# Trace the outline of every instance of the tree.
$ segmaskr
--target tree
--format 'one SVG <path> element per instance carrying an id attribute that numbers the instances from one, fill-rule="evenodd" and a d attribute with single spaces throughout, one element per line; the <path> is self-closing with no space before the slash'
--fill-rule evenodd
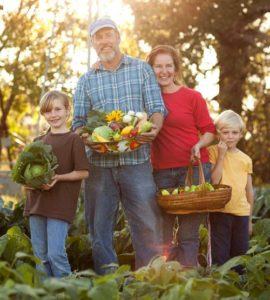
<path id="1" fill-rule="evenodd" d="M 194 79 L 196 74 L 204 72 L 200 66 L 205 48 L 213 48 L 217 55 L 217 63 L 212 69 L 219 69 L 219 93 L 217 97 L 221 110 L 232 109 L 241 114 L 246 118 L 251 139 L 243 142 L 242 146 L 247 147 L 250 153 L 255 153 L 257 147 L 253 143 L 254 138 L 258 137 L 258 127 L 261 121 L 257 119 L 257 125 L 252 125 L 249 118 L 251 114 L 245 106 L 246 98 L 251 95 L 255 96 L 255 102 L 256 108 L 263 112 L 263 120 L 269 113 L 266 100 L 265 78 L 269 72 L 269 65 L 270 56 L 267 50 L 270 40 L 270 29 L 265 26 L 268 12 L 270 12 L 270 2 L 266 0 L 180 0 L 176 1 L 170 0 L 147 1 L 141 0 L 136 1 L 125 0 L 131 7 L 135 16 L 135 30 L 138 37 L 152 46 L 159 44 L 170 44 L 180 49 L 183 57 L 183 76 L 188 85 L 194 86 Z M 270 170 L 264 165 L 257 163 L 254 169 L 262 180 Z M 268 153 L 269 149 L 265 142 L 263 146 L 264 152 Z M 265 141 L 266 136 L 262 139 Z"/>
<path id="2" fill-rule="evenodd" d="M 0 32 L 0 68 L 1 66 L 0 76 L 1 80 L 0 85 L 0 138 L 9 137 L 11 129 L 25 136 L 29 133 L 26 128 L 22 127 L 21 123 L 26 113 L 34 117 L 37 113 L 36 108 L 38 104 L 42 91 L 52 87 L 56 88 L 61 87 L 70 93 L 71 87 L 66 84 L 67 80 L 77 75 L 70 67 L 73 51 L 76 45 L 80 44 L 80 38 L 86 41 L 86 37 L 82 33 L 85 26 L 80 19 L 74 15 L 70 8 L 69 2 L 67 1 L 61 5 L 55 2 L 47 6 L 47 11 L 40 13 L 39 0 L 21 0 L 17 8 L 13 11 L 4 15 Z M 11 161 L 11 154 L 9 150 L 9 158 Z M 2 144 L 0 144 L 0 152 L 2 149 Z"/>

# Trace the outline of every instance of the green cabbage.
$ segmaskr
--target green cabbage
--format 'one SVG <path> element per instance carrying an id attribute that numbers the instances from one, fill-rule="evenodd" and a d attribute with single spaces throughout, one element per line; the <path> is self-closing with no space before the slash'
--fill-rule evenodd
<path id="1" fill-rule="evenodd" d="M 92 134 L 92 138 L 94 142 L 98 141 L 100 140 L 96 140 L 95 136 L 97 135 L 108 141 L 110 141 L 110 139 L 111 139 L 114 132 L 109 126 L 104 125 L 96 128 L 95 128 Z"/>
<path id="2" fill-rule="evenodd" d="M 39 189 L 42 185 L 50 182 L 55 173 L 54 170 L 58 167 L 56 156 L 53 154 L 51 145 L 46 144 L 42 141 L 38 140 L 26 146 L 19 156 L 12 171 L 12 178 L 15 182 Z"/>

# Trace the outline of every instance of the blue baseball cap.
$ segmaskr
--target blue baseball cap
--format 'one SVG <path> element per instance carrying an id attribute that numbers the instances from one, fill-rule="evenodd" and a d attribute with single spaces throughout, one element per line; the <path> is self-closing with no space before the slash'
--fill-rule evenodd
<path id="1" fill-rule="evenodd" d="M 101 18 L 95 21 L 90 25 L 90 29 L 89 30 L 90 36 L 93 36 L 95 33 L 101 29 L 106 28 L 111 28 L 117 30 L 119 30 L 118 29 L 115 23 L 111 19 L 107 18 Z"/>

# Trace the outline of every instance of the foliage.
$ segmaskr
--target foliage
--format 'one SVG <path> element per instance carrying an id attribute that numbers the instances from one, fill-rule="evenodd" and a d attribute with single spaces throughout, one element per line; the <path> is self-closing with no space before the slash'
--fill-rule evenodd
<path id="1" fill-rule="evenodd" d="M 256 187 L 255 194 L 255 198 L 253 210 L 253 216 L 257 218 L 270 218 L 270 187 L 268 186 L 263 186 L 265 187 L 257 188 Z"/>
<path id="2" fill-rule="evenodd" d="M 267 162 L 270 145 L 269 138 L 270 126 L 268 121 L 270 112 L 269 105 L 269 95 L 267 88 L 266 79 L 269 73 L 269 53 L 268 49 L 270 37 L 269 21 L 266 14 L 270 12 L 270 5 L 268 0 L 252 0 L 248 1 L 236 0 L 208 0 L 204 1 L 196 0 L 163 1 L 125 0 L 131 7 L 135 16 L 135 30 L 138 41 L 143 40 L 151 46 L 155 46 L 159 44 L 169 44 L 176 47 L 181 52 L 183 59 L 183 77 L 188 86 L 194 87 L 196 83 L 195 78 L 210 72 L 219 72 L 219 94 L 217 98 L 221 110 L 232 109 L 243 115 L 247 123 L 248 134 L 252 137 L 247 141 L 243 141 L 241 146 L 255 161 L 254 167 L 257 184 L 270 182 L 270 171 Z M 202 64 L 205 50 L 210 50 L 212 57 L 216 54 L 216 64 L 206 66 Z M 249 110 L 246 102 L 250 96 L 254 101 L 254 110 Z"/>
<path id="3" fill-rule="evenodd" d="M 79 45 L 82 38 L 86 41 L 86 34 L 83 30 L 84 26 L 83 21 L 70 9 L 71 1 L 67 0 L 60 2 L 56 6 L 55 1 L 46 1 L 46 11 L 42 8 L 39 0 L 20 0 L 16 9 L 9 12 L 5 12 L 1 21 L 0 34 L 0 64 L 1 68 L 0 75 L 1 80 L 0 83 L 0 138 L 8 137 L 12 131 L 12 145 L 18 139 L 18 135 L 25 141 L 29 141 L 29 132 L 34 129 L 33 126 L 38 120 L 37 111 L 40 95 L 50 88 L 61 88 L 70 93 L 71 87 L 68 81 L 74 76 L 79 76 L 70 66 L 73 53 L 76 47 L 75 40 Z M 31 120 L 31 124 L 26 125 L 26 117 Z M 16 149 L 11 147 L 9 150 L 14 152 Z M 25 127 L 20 125 L 25 123 Z"/>
<path id="4" fill-rule="evenodd" d="M 73 270 L 85 270 L 89 268 L 93 268 L 92 251 L 91 242 L 87 233 L 87 226 L 85 222 L 84 213 L 84 209 L 83 200 L 84 199 L 80 198 L 79 205 L 77 210 L 76 217 L 69 231 L 69 235 L 66 247 L 70 263 Z M 124 214 L 123 210 L 120 208 L 117 216 L 116 225 L 114 233 L 114 244 L 115 250 L 117 254 L 119 263 L 121 265 L 126 264 L 130 265 L 133 270 L 134 266 L 134 251 L 132 246 L 129 228 L 127 221 Z"/>
<path id="5" fill-rule="evenodd" d="M 83 271 L 75 273 L 67 278 L 59 279 L 51 278 L 41 282 L 39 273 L 31 266 L 37 262 L 36 258 L 28 254 L 17 252 L 12 262 L 0 261 L 0 271 L 1 283 L 0 288 L 2 299 L 8 299 L 11 295 L 17 299 L 22 299 L 27 295 L 28 299 L 147 299 L 214 299 L 265 299 L 269 298 L 270 251 L 266 247 L 258 251 L 252 251 L 247 255 L 233 258 L 220 267 L 204 268 L 183 268 L 178 262 L 167 262 L 161 257 L 154 258 L 147 266 L 131 272 L 129 266 L 121 266 L 111 275 L 99 276 L 91 271 Z M 240 264 L 244 267 L 245 275 L 239 275 L 233 269 Z"/>
<path id="6" fill-rule="evenodd" d="M 25 199 L 23 199 L 17 203 L 15 204 L 11 202 L 5 204 L 3 200 L 1 198 L 0 201 L 0 236 L 4 234 L 8 231 L 8 229 L 14 226 L 18 226 L 23 232 L 29 236 L 29 227 L 27 219 L 23 217 L 23 211 Z"/>
<path id="7" fill-rule="evenodd" d="M 86 132 L 87 133 L 92 134 L 95 128 L 100 126 L 107 125 L 106 119 L 106 113 L 104 112 L 93 110 L 92 110 L 88 112 L 87 121 L 86 125 L 82 128 L 82 132 Z"/>
<path id="8" fill-rule="evenodd" d="M 135 271 L 131 271 L 130 266 L 122 265 L 113 273 L 103 276 L 99 276 L 89 269 L 89 265 L 83 265 L 83 260 L 90 262 L 91 248 L 83 227 L 83 203 L 81 199 L 78 211 L 78 217 L 75 223 L 77 228 L 71 228 L 67 247 L 73 266 L 77 263 L 76 271 L 72 275 L 62 279 L 50 278 L 41 281 L 43 275 L 34 268 L 34 264 L 40 262 L 32 253 L 29 238 L 18 226 L 9 227 L 8 231 L 0 236 L 0 299 L 83 299 L 121 299 L 126 300 L 145 299 L 173 299 L 188 300 L 192 299 L 213 300 L 219 299 L 258 300 L 269 299 L 270 295 L 269 285 L 270 281 L 270 218 L 256 219 L 248 253 L 245 255 L 233 258 L 223 265 L 218 267 L 214 266 L 210 267 L 186 268 L 182 266 L 177 262 L 166 262 L 164 257 L 156 257 L 146 266 Z M 115 236 L 116 248 L 118 253 L 130 252 L 131 248 L 130 238 L 126 221 L 122 210 L 119 211 Z M 201 228 L 202 249 L 206 250 L 207 234 L 206 227 Z M 12 209 L 2 204 L 2 210 L 9 218 L 12 214 Z M 257 190 L 258 199 L 263 195 L 267 195 L 266 189 Z M 240 265 L 244 274 L 239 274 L 235 271 Z M 116 244 L 120 242 L 124 244 Z"/>
<path id="9" fill-rule="evenodd" d="M 1 236 L 0 245 L 0 257 L 1 257 L 6 261 L 12 264 L 13 266 L 14 262 L 13 264 L 14 258 L 15 260 L 17 256 L 17 252 L 23 252 L 26 254 L 32 254 L 32 249 L 30 240 L 28 236 L 24 234 L 18 226 L 14 226 L 9 229 L 5 235 Z"/>

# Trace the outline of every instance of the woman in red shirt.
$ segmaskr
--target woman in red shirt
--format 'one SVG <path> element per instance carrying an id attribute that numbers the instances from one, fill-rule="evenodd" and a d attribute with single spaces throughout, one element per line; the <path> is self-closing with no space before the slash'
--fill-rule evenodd
<path id="1" fill-rule="evenodd" d="M 210 173 L 211 169 L 206 148 L 214 139 L 215 128 L 209 113 L 206 102 L 203 98 L 200 93 L 181 84 L 180 67 L 180 59 L 178 53 L 173 47 L 166 45 L 162 45 L 154 48 L 148 56 L 147 61 L 152 67 L 162 91 L 163 99 L 168 112 L 161 129 L 156 139 L 152 143 L 151 156 L 155 181 L 159 189 L 164 188 L 172 188 L 184 185 L 188 166 L 192 157 L 197 157 L 201 159 L 206 181 L 210 181 Z M 164 246 L 164 251 L 169 260 L 178 260 L 183 266 L 196 266 L 199 246 L 199 234 L 198 230 L 200 225 L 204 220 L 206 215 L 203 213 L 182 213 L 177 215 L 179 227 L 177 236 L 178 242 L 173 245 L 173 229 L 175 222 L 175 215 L 163 214 Z M 198 167 L 194 165 L 193 174 L 193 183 L 198 185 Z"/>

